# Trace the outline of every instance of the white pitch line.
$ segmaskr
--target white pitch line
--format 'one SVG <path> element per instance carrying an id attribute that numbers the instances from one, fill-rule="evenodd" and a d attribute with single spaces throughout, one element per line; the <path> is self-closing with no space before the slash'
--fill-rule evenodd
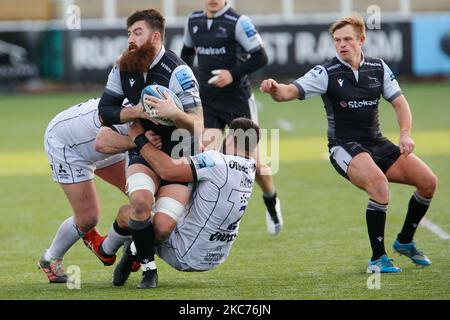
<path id="1" fill-rule="evenodd" d="M 420 224 L 421 225 L 429 230 L 434 233 L 441 238 L 441 239 L 446 240 L 450 239 L 450 234 L 447 233 L 441 228 L 437 225 L 432 222 L 428 219 L 424 217 L 421 221 Z"/>
<path id="2" fill-rule="evenodd" d="M 280 128 L 286 131 L 293 131 L 295 127 L 292 123 L 285 119 L 280 118 L 282 119 L 277 119 L 276 123 L 278 126 Z"/>

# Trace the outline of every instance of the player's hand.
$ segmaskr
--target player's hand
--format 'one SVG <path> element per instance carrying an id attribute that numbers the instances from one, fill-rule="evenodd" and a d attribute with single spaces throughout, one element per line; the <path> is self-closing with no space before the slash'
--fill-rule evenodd
<path id="1" fill-rule="evenodd" d="M 131 107 L 127 107 L 131 109 L 132 109 L 134 113 L 134 117 L 136 120 L 141 119 L 151 120 L 149 115 L 148 114 L 145 110 L 141 102 L 139 102 L 139 103 Z"/>
<path id="2" fill-rule="evenodd" d="M 134 122 L 130 124 L 128 131 L 128 135 L 133 142 L 137 136 L 144 133 L 145 132 L 143 127 L 142 126 L 139 121 L 134 121 Z"/>
<path id="3" fill-rule="evenodd" d="M 165 99 L 160 99 L 156 97 L 148 95 L 144 95 L 144 102 L 148 105 L 152 107 L 154 113 L 152 116 L 156 117 L 167 118 L 174 121 L 183 113 L 176 105 L 172 97 L 166 92 L 161 93 Z"/>
<path id="4" fill-rule="evenodd" d="M 279 86 L 278 82 L 273 79 L 269 78 L 270 79 L 263 80 L 260 86 L 260 91 L 266 93 L 272 94 L 277 92 Z"/>
<path id="5" fill-rule="evenodd" d="M 211 84 L 219 88 L 222 88 L 232 83 L 233 82 L 233 78 L 229 70 L 223 69 L 219 69 L 215 70 L 212 70 L 211 73 L 213 76 L 209 79 L 208 84 Z"/>
<path id="6" fill-rule="evenodd" d="M 399 142 L 399 146 L 401 154 L 405 157 L 406 157 L 413 152 L 415 145 L 414 141 L 413 141 L 408 132 L 401 132 Z"/>
<path id="7" fill-rule="evenodd" d="M 145 135 L 148 140 L 149 140 L 152 145 L 159 149 L 163 148 L 162 147 L 162 141 L 161 137 L 151 130 L 149 130 L 145 132 Z"/>

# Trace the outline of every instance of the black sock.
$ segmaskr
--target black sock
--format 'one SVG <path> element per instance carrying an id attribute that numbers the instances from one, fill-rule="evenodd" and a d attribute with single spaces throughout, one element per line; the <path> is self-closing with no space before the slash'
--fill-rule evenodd
<path id="1" fill-rule="evenodd" d="M 127 229 L 121 228 L 117 222 L 117 220 L 115 220 L 113 224 L 113 227 L 114 229 L 118 234 L 123 236 L 127 236 L 131 235 L 131 233 L 129 229 Z"/>
<path id="2" fill-rule="evenodd" d="M 386 254 L 384 243 L 384 234 L 386 218 L 387 204 L 380 204 L 370 198 L 366 212 L 366 219 L 371 246 L 373 254 L 371 260 L 373 261 L 379 259 L 382 255 Z"/>
<path id="3" fill-rule="evenodd" d="M 397 237 L 398 241 L 403 244 L 412 242 L 415 232 L 421 220 L 425 215 L 430 205 L 431 199 L 420 196 L 416 191 L 411 198 L 409 202 L 408 211 L 401 231 Z"/>
<path id="4" fill-rule="evenodd" d="M 269 213 L 273 219 L 275 223 L 278 223 L 278 217 L 277 219 L 275 208 L 276 204 L 276 200 L 277 194 L 275 193 L 270 197 L 265 197 L 263 194 L 263 199 Z"/>
<path id="5" fill-rule="evenodd" d="M 141 264 L 146 264 L 154 260 L 154 230 L 150 218 L 144 221 L 132 220 L 130 217 L 129 222 L 129 226 L 130 230 L 134 243 L 136 247 L 138 257 Z"/>

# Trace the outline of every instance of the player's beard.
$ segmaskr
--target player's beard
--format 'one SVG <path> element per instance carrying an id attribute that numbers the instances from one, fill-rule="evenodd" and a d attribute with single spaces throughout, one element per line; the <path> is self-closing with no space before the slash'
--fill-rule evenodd
<path id="1" fill-rule="evenodd" d="M 124 51 L 119 61 L 119 67 L 121 71 L 132 73 L 136 72 L 139 73 L 147 72 L 149 67 L 153 61 L 157 53 L 155 47 L 149 40 L 140 47 L 138 47 L 132 44 L 126 49 Z"/>

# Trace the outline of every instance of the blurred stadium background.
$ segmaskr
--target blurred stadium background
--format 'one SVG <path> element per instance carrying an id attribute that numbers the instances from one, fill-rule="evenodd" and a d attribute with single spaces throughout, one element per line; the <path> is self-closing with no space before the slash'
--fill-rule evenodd
<path id="1" fill-rule="evenodd" d="M 364 274 L 369 248 L 363 212 L 367 198 L 337 175 L 326 160 L 325 116 L 320 98 L 280 105 L 254 90 L 259 103 L 261 127 L 280 129 L 280 169 L 275 180 L 282 202 L 286 225 L 279 237 L 273 240 L 266 234 L 260 190 L 256 188 L 230 259 L 221 268 L 205 274 L 184 274 L 171 270 L 161 262 L 160 289 L 143 295 L 134 289 L 134 282 L 119 291 L 110 285 L 111 269 L 106 269 L 78 242 L 66 257 L 65 265 L 79 265 L 82 270 L 82 290 L 68 290 L 63 286 L 48 286 L 43 274 L 34 268 L 37 258 L 50 242 L 59 225 L 71 212 L 61 189 L 51 179 L 42 143 L 44 131 L 51 118 L 65 108 L 101 94 L 112 64 L 127 44 L 125 18 L 135 10 L 152 7 L 161 10 L 167 18 L 166 46 L 178 53 L 181 49 L 183 25 L 187 14 L 202 7 L 202 1 L 158 0 L 0 0 L 0 186 L 0 253 L 0 299 L 147 299 L 450 299 L 449 201 L 450 187 L 450 0 L 239 0 L 229 1 L 238 10 L 250 16 L 261 33 L 270 61 L 268 66 L 252 75 L 254 87 L 266 76 L 285 81 L 294 79 L 335 53 L 327 28 L 338 17 L 356 11 L 368 18 L 368 26 L 381 26 L 368 31 L 365 53 L 385 60 L 396 74 L 412 108 L 414 120 L 413 137 L 417 144 L 416 153 L 431 166 L 441 180 L 428 218 L 435 223 L 418 231 L 417 240 L 433 261 L 433 266 L 425 270 L 416 269 L 404 258 L 395 259 L 405 272 L 398 276 L 381 278 L 381 290 L 371 290 L 367 285 L 368 275 Z M 386 233 L 388 253 L 391 241 L 403 223 L 405 207 L 412 191 L 410 187 L 393 185 L 391 192 L 391 202 Z M 97 181 L 103 209 L 99 229 L 106 233 L 119 205 L 128 200 L 103 182 Z M 398 128 L 392 108 L 385 101 L 380 106 L 382 130 L 394 141 L 398 141 Z"/>

